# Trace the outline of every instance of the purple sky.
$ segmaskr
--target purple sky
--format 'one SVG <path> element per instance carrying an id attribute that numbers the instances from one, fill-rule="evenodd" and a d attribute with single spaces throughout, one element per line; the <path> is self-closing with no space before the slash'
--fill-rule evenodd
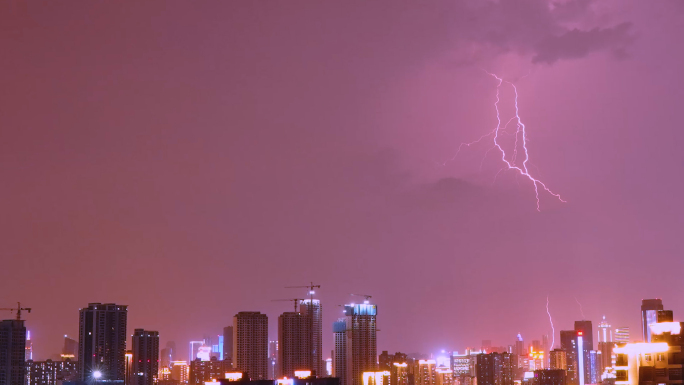
<path id="1" fill-rule="evenodd" d="M 575 297 L 596 325 L 603 313 L 614 326 L 629 326 L 638 334 L 640 299 L 658 297 L 683 320 L 682 251 L 684 135 L 680 118 L 684 79 L 684 6 L 678 1 L 580 0 L 553 5 L 541 0 L 492 3 L 481 1 L 359 1 L 53 2 L 14 0 L 0 4 L 0 234 L 2 306 L 21 301 L 35 311 L 26 317 L 38 359 L 60 352 L 63 334 L 77 335 L 78 309 L 93 301 L 129 304 L 129 328 L 152 328 L 184 348 L 188 340 L 219 332 L 239 310 L 258 310 L 269 314 L 274 339 L 277 315 L 292 306 L 272 299 L 300 297 L 303 293 L 282 287 L 317 282 L 324 305 L 324 351 L 332 349 L 331 325 L 352 293 L 371 293 L 379 308 L 379 350 L 422 352 L 478 346 L 483 338 L 510 345 L 519 331 L 529 341 L 551 331 L 544 307 L 548 295 L 557 330 L 572 328 L 572 321 L 582 318 Z M 541 193 L 541 212 L 536 212 L 532 184 L 508 171 L 493 179 L 502 164 L 487 142 L 465 149 L 451 162 L 459 143 L 476 139 L 495 127 L 495 82 L 482 67 L 518 84 L 520 114 L 527 125 L 530 171 L 569 202 L 563 204 Z M 502 88 L 502 115 L 512 112 L 510 88 Z"/>

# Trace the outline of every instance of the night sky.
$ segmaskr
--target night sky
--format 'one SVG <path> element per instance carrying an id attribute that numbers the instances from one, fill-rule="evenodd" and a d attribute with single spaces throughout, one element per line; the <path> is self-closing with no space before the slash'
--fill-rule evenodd
<path id="1" fill-rule="evenodd" d="M 363 300 L 349 293 L 371 294 L 379 310 L 379 350 L 428 353 L 443 349 L 461 350 L 490 338 L 495 345 L 510 345 L 519 331 L 528 342 L 551 332 L 545 308 L 547 295 L 557 332 L 584 316 L 597 324 L 604 313 L 613 327 L 628 326 L 638 336 L 640 299 L 658 297 L 684 321 L 682 259 L 684 132 L 681 116 L 684 96 L 684 2 L 671 0 L 481 1 L 139 1 L 9 1 L 0 3 L 0 287 L 2 308 L 18 301 L 34 310 L 25 317 L 34 341 L 35 358 L 45 359 L 60 351 L 64 334 L 78 334 L 78 309 L 93 301 L 129 304 L 129 328 L 159 330 L 162 342 L 175 340 L 184 356 L 188 340 L 219 333 L 237 311 L 266 311 L 271 323 L 271 339 L 277 338 L 276 315 L 291 310 L 291 303 L 270 300 L 304 296 L 305 292 L 283 287 L 318 282 L 324 309 L 324 359 L 332 347 L 331 323 L 341 314 L 340 304 Z M 458 145 L 478 138 L 496 127 L 496 82 L 483 68 L 517 84 L 520 114 L 527 127 L 530 171 L 566 200 L 565 204 L 542 192 L 537 213 L 532 183 L 510 171 L 500 172 L 502 162 L 487 140 L 457 152 Z M 501 89 L 501 114 L 511 117 L 513 96 L 506 82 Z"/>

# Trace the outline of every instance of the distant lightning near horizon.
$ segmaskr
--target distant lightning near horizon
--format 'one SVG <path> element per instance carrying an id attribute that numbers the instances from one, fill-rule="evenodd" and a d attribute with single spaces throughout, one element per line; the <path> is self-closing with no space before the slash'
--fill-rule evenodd
<path id="1" fill-rule="evenodd" d="M 549 297 L 547 294 L 546 310 L 548 315 L 552 330 L 552 342 L 549 351 L 553 350 L 553 348 L 555 344 L 555 330 L 550 312 L 549 307 Z"/>
<path id="2" fill-rule="evenodd" d="M 574 297 L 575 301 L 578 303 L 582 317 L 583 320 L 586 319 L 586 318 L 584 314 L 582 304 L 578 301 L 576 297 Z"/>
<path id="3" fill-rule="evenodd" d="M 501 118 L 499 108 L 501 86 L 504 82 L 503 78 L 484 70 L 489 75 L 495 78 L 498 82 L 496 90 L 496 99 L 494 106 L 496 111 L 497 125 L 493 130 L 474 141 L 460 144 L 452 160 L 454 160 L 463 147 L 469 147 L 480 142 L 486 138 L 493 136 L 493 146 L 486 152 L 485 157 L 492 149 L 496 148 L 499 150 L 504 166 L 497 174 L 506 169 L 515 171 L 530 180 L 533 184 L 535 192 L 537 211 L 540 211 L 539 186 L 563 203 L 567 203 L 560 195 L 552 191 L 541 181 L 532 176 L 529 172 L 527 166 L 529 159 L 529 155 L 527 147 L 527 134 L 525 125 L 520 118 L 518 102 L 518 94 L 517 87 L 512 82 L 504 81 L 512 86 L 515 96 L 514 100 L 515 110 L 515 115 L 502 127 Z M 503 134 L 508 126 L 514 120 L 517 126 L 514 145 L 512 155 L 509 157 L 504 149 L 499 142 L 499 134 Z M 520 164 L 516 162 L 519 150 L 518 145 L 520 144 L 520 151 L 524 154 L 524 158 Z"/>

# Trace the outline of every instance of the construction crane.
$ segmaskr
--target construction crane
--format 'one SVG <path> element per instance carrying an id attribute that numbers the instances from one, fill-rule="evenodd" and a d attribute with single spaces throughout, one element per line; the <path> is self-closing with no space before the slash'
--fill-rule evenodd
<path id="1" fill-rule="evenodd" d="M 3 310 L 12 312 L 16 312 L 16 319 L 17 321 L 21 320 L 21 312 L 22 310 L 26 310 L 29 314 L 31 312 L 31 308 L 22 308 L 20 302 L 17 302 L 17 308 L 0 308 L 0 310 Z"/>
<path id="2" fill-rule="evenodd" d="M 293 286 L 285 287 L 286 288 L 305 288 L 309 289 L 309 294 L 311 298 L 312 300 L 313 298 L 313 294 L 315 294 L 314 288 L 318 288 L 322 287 L 320 285 L 316 285 L 311 282 L 310 285 L 297 286 Z"/>
<path id="3" fill-rule="evenodd" d="M 293 301 L 294 303 L 294 312 L 297 312 L 297 306 L 299 302 L 304 301 L 304 299 L 296 298 L 292 299 L 278 299 L 272 300 L 273 302 L 280 301 Z"/>
<path id="4" fill-rule="evenodd" d="M 369 303 L 370 298 L 372 298 L 372 296 L 371 295 L 363 294 L 351 294 L 349 295 L 363 297 L 365 298 L 364 303 Z"/>

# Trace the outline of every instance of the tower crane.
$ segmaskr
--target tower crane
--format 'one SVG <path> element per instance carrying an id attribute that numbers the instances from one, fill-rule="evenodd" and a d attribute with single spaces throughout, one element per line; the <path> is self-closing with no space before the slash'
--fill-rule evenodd
<path id="1" fill-rule="evenodd" d="M 31 308 L 22 308 L 20 302 L 17 302 L 17 307 L 15 308 L 0 308 L 0 310 L 3 310 L 12 312 L 16 312 L 16 320 L 21 320 L 21 311 L 25 310 L 29 313 L 31 312 Z"/>
<path id="2" fill-rule="evenodd" d="M 272 300 L 273 302 L 282 301 L 293 301 L 294 303 L 294 312 L 297 312 L 297 306 L 299 302 L 304 301 L 304 299 L 296 298 L 292 299 L 278 299 Z"/>

